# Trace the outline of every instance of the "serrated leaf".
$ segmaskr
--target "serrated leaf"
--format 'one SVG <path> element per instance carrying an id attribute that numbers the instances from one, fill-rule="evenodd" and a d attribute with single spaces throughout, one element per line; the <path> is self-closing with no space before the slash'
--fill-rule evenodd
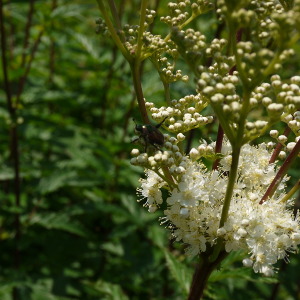
<path id="1" fill-rule="evenodd" d="M 92 58 L 98 61 L 101 56 L 97 50 L 97 49 L 90 38 L 83 34 L 71 32 L 72 35 L 80 44 Z"/>
<path id="2" fill-rule="evenodd" d="M 248 280 L 250 279 L 251 272 L 252 270 L 248 268 L 242 267 L 244 268 L 236 268 L 229 270 L 215 270 L 211 275 L 209 278 L 209 282 L 214 282 L 221 281 L 227 278 L 236 278 Z"/>
<path id="3" fill-rule="evenodd" d="M 60 5 L 52 11 L 51 16 L 53 18 L 68 18 L 73 17 L 82 18 L 84 17 L 80 14 L 81 10 L 79 5 L 75 4 L 69 4 L 67 5 Z"/>
<path id="4" fill-rule="evenodd" d="M 75 221 L 70 219 L 69 215 L 65 214 L 50 213 L 46 214 L 40 214 L 33 216 L 31 220 L 30 218 L 30 222 L 33 226 L 34 224 L 39 225 L 47 229 L 54 229 L 61 230 L 74 234 L 78 235 L 85 238 L 89 237 L 89 232 L 79 223 Z"/>
<path id="5" fill-rule="evenodd" d="M 62 171 L 56 171 L 53 173 L 48 177 L 46 177 L 42 178 L 38 186 L 38 190 L 43 194 L 45 194 L 56 191 L 57 190 L 67 184 L 71 180 L 76 178 L 76 172 L 74 171 L 69 171 L 66 170 Z"/>
<path id="6" fill-rule="evenodd" d="M 121 243 L 117 243 L 107 242 L 108 243 L 103 243 L 101 246 L 102 249 L 107 251 L 111 253 L 119 256 L 123 256 L 124 254 L 124 249 Z"/>
<path id="7" fill-rule="evenodd" d="M 102 296 L 102 297 L 98 299 L 109 300 L 129 300 L 129 299 L 124 293 L 119 285 L 110 283 L 102 280 L 100 280 L 96 282 L 90 282 L 86 281 L 84 282 L 87 289 L 90 289 L 94 291 L 98 296 Z"/>

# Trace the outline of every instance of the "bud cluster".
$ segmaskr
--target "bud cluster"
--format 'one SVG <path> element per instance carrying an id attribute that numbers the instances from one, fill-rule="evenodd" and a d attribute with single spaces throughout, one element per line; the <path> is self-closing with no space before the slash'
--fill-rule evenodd
<path id="1" fill-rule="evenodd" d="M 95 30 L 97 34 L 109 35 L 109 34 L 105 21 L 101 18 L 97 18 L 95 22 L 96 24 L 96 28 Z"/>
<path id="2" fill-rule="evenodd" d="M 190 0 L 182 0 L 184 1 L 174 2 L 170 2 L 168 3 L 168 7 L 170 12 L 168 16 L 162 16 L 160 20 L 165 23 L 169 25 L 171 27 L 179 27 L 184 24 L 184 23 L 187 19 L 192 17 L 193 18 L 210 10 L 214 7 L 212 1 L 204 0 L 196 0 L 192 4 Z"/>
<path id="3" fill-rule="evenodd" d="M 131 164 L 141 166 L 145 168 L 158 171 L 163 165 L 170 168 L 174 168 L 174 166 L 179 166 L 183 159 L 183 155 L 179 148 L 177 144 L 185 138 L 183 134 L 178 134 L 178 138 L 172 137 L 165 133 L 164 137 L 165 141 L 164 145 L 165 151 L 159 150 L 155 151 L 153 155 L 146 153 L 142 153 L 137 149 L 133 149 L 131 153 L 133 157 L 131 160 Z M 180 173 L 178 170 L 174 173 Z"/>
<path id="4" fill-rule="evenodd" d="M 146 102 L 146 107 L 150 112 L 153 119 L 160 122 L 163 118 L 167 117 L 165 123 L 168 130 L 173 133 L 183 133 L 195 128 L 205 125 L 213 121 L 213 116 L 204 116 L 199 113 L 208 105 L 206 100 L 202 98 L 200 94 L 195 95 L 189 95 L 182 98 L 178 100 L 171 100 L 171 106 L 165 107 L 156 108 L 153 102 Z"/>

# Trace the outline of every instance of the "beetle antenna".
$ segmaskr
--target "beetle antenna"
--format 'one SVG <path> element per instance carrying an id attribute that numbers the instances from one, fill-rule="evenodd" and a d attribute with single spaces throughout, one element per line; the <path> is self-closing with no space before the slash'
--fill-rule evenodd
<path id="1" fill-rule="evenodd" d="M 166 117 L 159 123 L 154 127 L 159 128 L 164 122 L 168 117 L 169 116 Z"/>

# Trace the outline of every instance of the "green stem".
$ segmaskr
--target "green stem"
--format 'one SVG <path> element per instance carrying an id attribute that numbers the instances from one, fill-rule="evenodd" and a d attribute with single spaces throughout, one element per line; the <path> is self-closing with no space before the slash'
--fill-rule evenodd
<path id="1" fill-rule="evenodd" d="M 277 51 L 274 57 L 270 63 L 269 62 L 268 66 L 260 76 L 258 76 L 256 80 L 251 83 L 251 86 L 254 87 L 255 87 L 261 83 L 264 78 L 265 78 L 272 73 L 273 73 L 275 66 L 278 63 L 280 55 L 282 52 L 282 50 L 277 50 Z"/>
<path id="2" fill-rule="evenodd" d="M 232 23 L 231 19 L 231 15 L 227 14 L 227 22 L 229 30 L 229 35 L 230 39 L 229 44 L 229 53 L 233 53 L 236 63 L 235 65 L 237 70 L 238 70 L 239 76 L 245 89 L 248 89 L 249 85 L 249 81 L 242 67 L 242 61 L 239 54 L 238 55 L 237 46 L 238 43 L 241 39 L 241 29 L 236 28 Z"/>
<path id="3" fill-rule="evenodd" d="M 166 166 L 162 166 L 162 170 L 167 180 L 166 181 L 169 185 L 175 188 L 177 186 L 176 183 L 175 183 L 173 178 L 168 167 Z"/>
<path id="4" fill-rule="evenodd" d="M 140 60 L 142 52 L 142 39 L 145 29 L 146 10 L 148 5 L 148 0 L 142 0 L 140 12 L 140 19 L 139 26 L 137 43 L 136 56 L 136 60 Z"/>
<path id="5" fill-rule="evenodd" d="M 180 30 L 186 26 L 196 18 L 199 14 L 192 14 L 184 23 L 178 26 L 179 30 Z M 171 37 L 172 33 L 170 32 L 164 39 L 165 42 L 169 41 Z"/>
<path id="6" fill-rule="evenodd" d="M 170 96 L 170 84 L 164 81 L 163 80 L 164 91 L 165 99 L 167 104 L 170 105 L 171 101 Z"/>
<path id="7" fill-rule="evenodd" d="M 227 116 L 224 113 L 220 105 L 216 104 L 211 101 L 210 102 L 210 103 L 225 133 L 232 145 L 233 142 L 234 144 L 235 138 L 235 136 L 233 131 L 229 124 Z"/>
<path id="8" fill-rule="evenodd" d="M 280 201 L 284 203 L 285 202 L 291 198 L 300 188 L 300 180 L 298 180 L 296 184 L 293 187 Z"/>
<path id="9" fill-rule="evenodd" d="M 241 147 L 239 146 L 233 147 L 232 158 L 232 162 L 229 175 L 227 187 L 223 206 L 222 211 L 219 227 L 219 228 L 223 227 L 227 219 L 231 200 L 233 192 L 234 186 L 236 180 L 238 167 L 239 158 Z"/>
<path id="10" fill-rule="evenodd" d="M 123 44 L 125 41 L 125 39 L 123 35 L 122 34 L 122 29 L 120 20 L 116 6 L 114 0 L 108 0 L 108 4 L 110 8 L 112 15 L 118 30 L 119 35 L 122 40 Z"/>
<path id="11" fill-rule="evenodd" d="M 240 147 L 243 145 L 244 135 L 246 119 L 249 112 L 251 90 L 244 87 L 245 91 L 244 90 L 244 95 L 243 99 L 242 108 L 240 113 L 240 117 L 238 125 L 237 135 L 236 138 L 236 142 L 239 146 Z"/>
<path id="12" fill-rule="evenodd" d="M 250 97 L 250 91 L 246 91 L 244 94 L 244 99 L 242 109 L 240 115 L 240 121 L 238 127 L 236 139 L 234 143 L 232 143 L 232 162 L 230 170 L 228 183 L 221 216 L 220 223 L 219 227 L 222 228 L 227 219 L 231 200 L 233 192 L 234 185 L 236 180 L 238 167 L 239 158 L 243 140 L 244 130 L 246 119 L 248 113 Z"/>
<path id="13" fill-rule="evenodd" d="M 115 30 L 115 29 L 104 6 L 103 1 L 104 0 L 96 0 L 98 4 L 100 10 L 103 15 L 105 21 L 112 38 L 115 43 L 120 50 L 127 61 L 131 63 L 132 62 L 132 58 L 125 47 L 124 46 Z"/>

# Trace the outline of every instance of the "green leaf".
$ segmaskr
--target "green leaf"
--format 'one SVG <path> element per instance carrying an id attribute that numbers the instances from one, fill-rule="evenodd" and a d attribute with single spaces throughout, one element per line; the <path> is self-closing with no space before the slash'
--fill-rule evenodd
<path id="1" fill-rule="evenodd" d="M 50 229 L 54 229 L 61 230 L 86 238 L 90 237 L 90 233 L 83 227 L 83 225 L 76 221 L 70 219 L 69 215 L 65 213 L 61 214 L 55 213 L 48 213 L 46 214 L 38 214 L 33 216 L 30 220 L 31 225 L 38 225 L 50 230 Z"/>
<path id="2" fill-rule="evenodd" d="M 75 171 L 71 171 L 65 170 L 63 171 L 57 170 L 48 177 L 42 178 L 39 184 L 38 189 L 42 194 L 46 194 L 52 192 L 53 192 L 66 185 L 72 180 L 76 178 L 77 177 Z"/>
<path id="3" fill-rule="evenodd" d="M 192 270 L 188 269 L 183 263 L 179 262 L 177 258 L 174 255 L 167 251 L 164 251 L 165 254 L 167 265 L 173 277 L 178 283 L 182 289 L 187 295 L 189 291 L 192 278 Z"/>
<path id="4" fill-rule="evenodd" d="M 119 285 L 110 283 L 102 280 L 100 280 L 96 282 L 92 282 L 86 281 L 84 282 L 86 289 L 95 294 L 95 295 L 102 296 L 102 297 L 98 299 L 109 300 L 129 300 L 129 299 L 124 293 Z"/>

